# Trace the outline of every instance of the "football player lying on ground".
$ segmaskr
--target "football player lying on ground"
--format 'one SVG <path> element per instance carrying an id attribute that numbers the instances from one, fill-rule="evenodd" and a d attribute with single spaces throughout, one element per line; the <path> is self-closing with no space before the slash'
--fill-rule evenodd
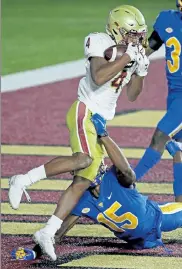
<path id="1" fill-rule="evenodd" d="M 146 150 L 142 158 L 139 162 L 135 169 L 136 179 L 139 180 L 154 166 L 160 161 L 165 148 L 166 146 L 173 158 L 173 167 L 174 181 L 173 186 L 176 202 L 182 202 L 181 196 L 182 188 L 182 35 L 181 31 L 182 27 L 182 0 L 176 0 L 177 11 L 171 10 L 162 11 L 158 16 L 154 25 L 154 30 L 149 38 L 149 47 L 146 52 L 147 56 L 160 48 L 165 43 L 166 57 L 166 75 L 168 82 L 167 110 L 164 116 L 158 124 L 154 133 L 149 146 Z M 172 139 L 176 140 L 177 143 L 173 143 Z"/>
<path id="2" fill-rule="evenodd" d="M 143 195 L 138 192 L 135 186 L 135 175 L 128 162 L 119 148 L 109 136 L 106 130 L 105 120 L 96 114 L 91 118 L 94 124 L 99 138 L 105 147 L 109 157 L 114 164 L 109 170 L 105 172 L 102 178 L 97 177 L 93 185 L 84 194 L 77 205 L 69 216 L 64 221 L 60 229 L 57 233 L 55 238 L 57 243 L 59 243 L 64 235 L 73 227 L 81 216 L 87 217 L 104 226 L 113 232 L 115 236 L 127 242 L 131 248 L 137 249 L 152 248 L 163 245 L 161 237 L 161 232 L 167 232 L 182 227 L 182 203 L 177 202 L 167 203 L 160 205 L 154 201 Z M 32 249 L 20 248 L 12 251 L 12 257 L 15 259 L 29 260 L 40 257 L 43 253 L 39 245 L 37 245 Z"/>

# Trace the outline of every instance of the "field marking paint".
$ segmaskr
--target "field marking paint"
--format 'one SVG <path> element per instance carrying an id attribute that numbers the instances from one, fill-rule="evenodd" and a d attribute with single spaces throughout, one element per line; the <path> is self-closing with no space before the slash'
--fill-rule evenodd
<path id="1" fill-rule="evenodd" d="M 62 81 L 68 79 L 70 79 L 82 76 L 85 74 L 85 61 L 86 60 L 82 59 L 76 61 L 68 62 L 51 66 L 49 66 L 37 69 L 21 72 L 8 75 L 2 76 L 1 81 L 1 92 L 10 92 L 25 88 L 32 87 L 40 85 L 45 84 Z M 165 52 L 164 46 L 162 46 L 159 50 L 152 55 L 151 55 L 150 59 L 153 60 L 164 58 Z"/>

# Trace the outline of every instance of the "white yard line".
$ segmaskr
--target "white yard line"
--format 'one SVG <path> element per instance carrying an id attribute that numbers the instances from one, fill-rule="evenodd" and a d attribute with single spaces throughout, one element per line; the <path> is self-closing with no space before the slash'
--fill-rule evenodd
<path id="1" fill-rule="evenodd" d="M 24 89 L 24 88 L 36 86 L 44 84 L 51 83 L 59 81 L 62 81 L 66 79 L 77 78 L 75 77 L 83 76 L 85 73 L 85 59 L 74 61 L 45 67 L 33 70 L 21 72 L 4 76 L 1 79 L 1 92 L 8 92 L 15 91 L 18 89 Z M 164 57 L 164 53 L 165 53 L 164 47 L 162 47 L 156 52 L 152 55 L 151 60 L 154 60 L 159 59 Z"/>

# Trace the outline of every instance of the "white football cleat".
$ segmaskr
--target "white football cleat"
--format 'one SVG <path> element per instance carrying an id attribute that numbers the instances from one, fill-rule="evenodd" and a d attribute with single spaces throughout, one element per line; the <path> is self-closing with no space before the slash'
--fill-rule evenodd
<path id="1" fill-rule="evenodd" d="M 13 209 L 18 209 L 22 198 L 23 192 L 24 192 L 28 201 L 31 202 L 31 198 L 30 197 L 26 191 L 25 189 L 32 184 L 27 174 L 24 175 L 16 175 L 10 178 L 9 181 L 9 194 L 8 192 L 9 200 L 10 204 Z"/>
<path id="2" fill-rule="evenodd" d="M 38 244 L 39 244 L 42 249 L 42 251 L 46 254 L 54 261 L 56 261 L 57 257 L 55 253 L 55 251 L 54 247 L 55 241 L 53 236 L 49 234 L 44 232 L 42 228 L 41 230 L 37 231 L 34 235 L 34 241 Z"/>

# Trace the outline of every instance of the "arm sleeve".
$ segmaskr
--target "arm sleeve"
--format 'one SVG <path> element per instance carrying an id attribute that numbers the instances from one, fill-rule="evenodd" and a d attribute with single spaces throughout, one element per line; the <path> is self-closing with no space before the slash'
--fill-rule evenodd
<path id="1" fill-rule="evenodd" d="M 149 46 L 152 50 L 156 51 L 157 50 L 162 46 L 163 42 L 157 32 L 154 30 L 148 40 L 149 42 Z"/>
<path id="2" fill-rule="evenodd" d="M 107 41 L 98 33 L 93 33 L 89 35 L 85 38 L 84 45 L 84 53 L 86 58 L 88 59 L 92 57 L 104 57 L 104 52 L 109 46 Z"/>

